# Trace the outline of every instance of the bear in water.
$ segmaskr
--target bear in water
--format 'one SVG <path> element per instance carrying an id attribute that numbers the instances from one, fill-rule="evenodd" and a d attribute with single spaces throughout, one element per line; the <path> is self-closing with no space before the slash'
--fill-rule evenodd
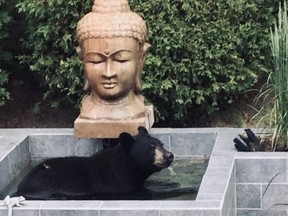
<path id="1" fill-rule="evenodd" d="M 134 137 L 127 133 L 121 133 L 119 136 L 119 143 L 116 147 L 102 150 L 90 157 L 74 157 L 54 158 L 46 160 L 35 167 L 22 181 L 19 185 L 16 195 L 23 196 L 27 199 L 42 200 L 53 200 L 64 199 L 68 200 L 93 199 L 117 199 L 117 194 L 131 194 L 143 191 L 143 182 L 152 174 L 170 166 L 174 158 L 173 154 L 165 149 L 159 140 L 150 136 L 144 127 L 138 127 L 139 134 Z"/>

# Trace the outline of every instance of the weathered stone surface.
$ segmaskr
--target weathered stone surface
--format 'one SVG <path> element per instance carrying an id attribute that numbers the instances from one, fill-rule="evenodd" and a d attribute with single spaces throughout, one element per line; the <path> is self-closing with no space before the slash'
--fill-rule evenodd
<path id="1" fill-rule="evenodd" d="M 149 130 L 154 122 L 150 114 L 152 110 L 147 110 L 144 104 L 144 99 L 141 93 L 141 73 L 150 45 L 145 42 L 147 30 L 146 24 L 142 17 L 131 11 L 127 0 L 104 0 L 95 0 L 91 11 L 87 14 L 78 22 L 77 29 L 77 33 L 79 44 L 77 51 L 84 63 L 85 75 L 85 89 L 87 93 L 82 100 L 82 105 L 80 114 L 74 124 L 76 137 L 91 138 L 114 138 L 124 131 L 136 134 L 138 126 L 144 126 Z"/>
<path id="2" fill-rule="evenodd" d="M 118 138 L 120 133 L 127 132 L 133 135 L 138 134 L 138 126 L 144 126 L 149 130 L 152 126 L 154 122 L 153 110 L 148 110 L 145 116 L 140 118 L 133 119 L 119 120 L 98 120 L 84 119 L 80 117 L 77 118 L 74 123 L 74 136 L 81 138 Z"/>

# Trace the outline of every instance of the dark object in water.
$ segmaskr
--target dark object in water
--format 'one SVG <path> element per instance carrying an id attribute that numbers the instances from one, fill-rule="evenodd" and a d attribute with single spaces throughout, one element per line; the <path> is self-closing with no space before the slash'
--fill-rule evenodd
<path id="1" fill-rule="evenodd" d="M 239 135 L 239 137 L 234 138 L 233 142 L 235 143 L 234 145 L 237 150 L 238 151 L 242 151 L 246 152 L 253 151 L 258 151 L 260 146 L 260 141 L 257 137 L 253 132 L 251 129 L 246 129 L 244 130 L 247 136 L 248 137 L 245 137 L 241 135 Z"/>
<path id="2" fill-rule="evenodd" d="M 128 198 L 131 193 L 144 192 L 143 185 L 144 181 L 152 174 L 170 166 L 174 158 L 173 154 L 165 149 L 159 140 L 150 136 L 145 128 L 139 127 L 139 134 L 133 138 L 129 133 L 121 133 L 119 137 L 120 144 L 116 147 L 103 150 L 90 157 L 75 157 L 55 158 L 46 160 L 35 167 L 23 180 L 19 185 L 15 195 L 19 195 L 23 196 L 27 199 L 42 200 L 47 200 L 68 199 L 66 200 L 97 199 L 115 197 L 119 194 L 127 194 Z"/>

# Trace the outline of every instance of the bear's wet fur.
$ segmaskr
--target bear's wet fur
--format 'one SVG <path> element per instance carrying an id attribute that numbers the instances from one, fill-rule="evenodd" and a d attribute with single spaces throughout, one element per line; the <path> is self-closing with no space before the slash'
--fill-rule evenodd
<path id="1" fill-rule="evenodd" d="M 118 194 L 126 195 L 139 192 L 142 193 L 144 181 L 152 174 L 170 166 L 173 160 L 173 154 L 165 149 L 159 140 L 150 136 L 144 127 L 139 127 L 139 133 L 134 138 L 128 133 L 121 133 L 119 137 L 119 145 L 115 147 L 102 150 L 90 157 L 72 157 L 54 158 L 46 160 L 38 165 L 28 173 L 19 185 L 16 195 L 23 196 L 27 199 L 34 200 L 59 200 L 64 199 L 68 200 L 95 199 L 117 199 Z"/>

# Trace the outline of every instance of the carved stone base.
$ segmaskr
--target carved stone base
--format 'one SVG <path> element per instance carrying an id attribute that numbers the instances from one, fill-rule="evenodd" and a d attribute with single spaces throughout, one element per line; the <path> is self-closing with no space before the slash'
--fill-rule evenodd
<path id="1" fill-rule="evenodd" d="M 121 120 L 96 120 L 84 119 L 79 117 L 75 120 L 74 125 L 74 136 L 80 138 L 118 138 L 120 133 L 125 132 L 129 132 L 132 136 L 138 134 L 138 126 L 144 126 L 148 130 L 153 126 L 154 120 L 153 106 L 147 106 L 147 112 L 145 116 L 140 118 L 135 119 Z"/>

